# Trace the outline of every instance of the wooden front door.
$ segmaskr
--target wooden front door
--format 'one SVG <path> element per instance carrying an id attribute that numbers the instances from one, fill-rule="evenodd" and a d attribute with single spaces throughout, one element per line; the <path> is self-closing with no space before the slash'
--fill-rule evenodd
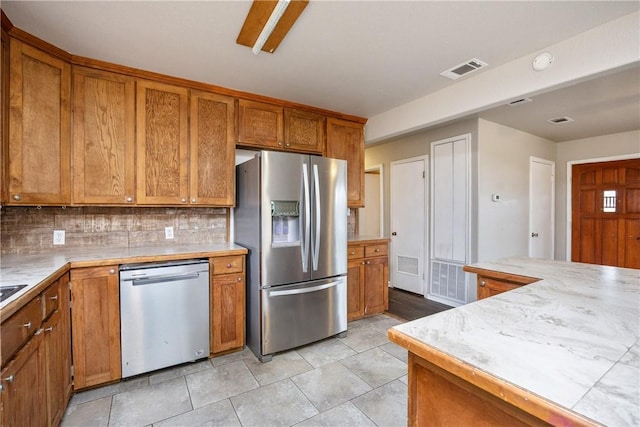
<path id="1" fill-rule="evenodd" d="M 580 164 L 572 166 L 572 261 L 635 268 L 640 268 L 640 158 L 635 159 L 596 163 Z"/>

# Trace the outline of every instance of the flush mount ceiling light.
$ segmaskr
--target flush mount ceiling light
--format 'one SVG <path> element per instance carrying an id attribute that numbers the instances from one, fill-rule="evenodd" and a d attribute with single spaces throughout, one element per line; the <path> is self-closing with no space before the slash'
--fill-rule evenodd
<path id="1" fill-rule="evenodd" d="M 552 54 L 548 52 L 543 52 L 536 56 L 533 61 L 532 65 L 535 71 L 541 71 L 547 69 L 553 62 L 554 58 Z"/>
<path id="2" fill-rule="evenodd" d="M 308 0 L 254 0 L 246 19 L 236 41 L 239 44 L 246 46 L 251 47 L 254 54 L 258 54 L 261 50 L 272 54 L 277 48 L 302 12 L 308 3 Z"/>

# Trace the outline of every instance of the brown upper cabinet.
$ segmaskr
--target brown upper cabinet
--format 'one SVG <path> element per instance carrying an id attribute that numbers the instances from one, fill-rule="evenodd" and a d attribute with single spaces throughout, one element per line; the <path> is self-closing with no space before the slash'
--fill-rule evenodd
<path id="1" fill-rule="evenodd" d="M 364 131 L 363 124 L 329 117 L 327 120 L 327 146 L 326 153 L 327 157 L 334 158 L 343 159 L 347 161 L 347 195 L 348 207 L 353 208 L 360 207 L 364 207 Z"/>
<path id="2" fill-rule="evenodd" d="M 8 164 L 8 187 L 9 197 L 6 203 L 15 205 L 26 204 L 33 205 L 70 204 L 70 192 L 70 123 L 71 65 L 66 62 L 14 39 L 10 40 L 10 74 Z"/>
<path id="3" fill-rule="evenodd" d="M 241 99 L 239 102 L 239 112 L 238 121 L 239 125 L 238 134 L 238 144 L 245 146 L 268 149 L 282 149 L 284 145 L 283 118 L 283 108 L 279 106 Z"/>
<path id="4" fill-rule="evenodd" d="M 235 98 L 207 92 L 191 90 L 190 127 L 190 203 L 223 206 L 233 206 L 235 198 Z"/>
<path id="5" fill-rule="evenodd" d="M 137 106 L 136 110 L 137 130 L 137 204 L 164 205 L 174 205 L 189 203 L 188 184 L 188 89 L 181 87 L 142 80 L 137 81 Z"/>
<path id="6" fill-rule="evenodd" d="M 242 99 L 239 102 L 239 118 L 238 145 L 258 148 L 318 154 L 322 154 L 324 150 L 325 136 L 325 116 L 320 114 Z"/>
<path id="7" fill-rule="evenodd" d="M 318 114 L 299 110 L 289 109 L 284 109 L 284 133 L 285 149 L 300 152 L 317 153 L 321 154 L 324 150 L 325 140 L 325 116 Z"/>
<path id="8" fill-rule="evenodd" d="M 135 204 L 135 79 L 126 76 L 82 67 L 73 67 L 73 158 L 74 162 L 73 185 L 73 204 Z"/>

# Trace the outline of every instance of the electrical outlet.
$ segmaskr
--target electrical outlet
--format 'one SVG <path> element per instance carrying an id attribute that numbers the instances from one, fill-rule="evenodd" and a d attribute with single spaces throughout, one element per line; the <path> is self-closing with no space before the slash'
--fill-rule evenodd
<path id="1" fill-rule="evenodd" d="M 53 245 L 64 245 L 65 243 L 65 230 L 54 230 L 53 233 Z"/>
<path id="2" fill-rule="evenodd" d="M 168 239 L 173 239 L 174 237 L 174 231 L 173 227 L 165 227 L 165 238 Z"/>

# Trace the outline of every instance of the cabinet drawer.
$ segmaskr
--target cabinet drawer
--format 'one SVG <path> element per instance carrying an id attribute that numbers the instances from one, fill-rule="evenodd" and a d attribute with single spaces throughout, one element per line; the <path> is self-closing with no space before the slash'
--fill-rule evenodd
<path id="1" fill-rule="evenodd" d="M 212 258 L 213 272 L 214 275 L 218 275 L 225 274 L 242 272 L 244 271 L 243 266 L 243 256 L 228 256 L 226 257 L 218 257 Z"/>
<path id="2" fill-rule="evenodd" d="M 37 297 L 4 322 L 3 322 L 0 328 L 1 344 L 1 362 L 3 366 L 15 353 L 40 327 L 42 314 L 41 298 Z"/>
<path id="3" fill-rule="evenodd" d="M 61 295 L 60 290 L 60 283 L 61 282 L 57 281 L 47 288 L 42 294 L 42 320 L 45 320 L 47 318 L 58 308 Z"/>
<path id="4" fill-rule="evenodd" d="M 348 252 L 347 250 L 348 255 L 348 259 L 354 259 L 363 258 L 364 256 L 364 247 L 360 246 L 348 246 Z"/>
<path id="5" fill-rule="evenodd" d="M 514 289 L 518 288 L 523 285 L 511 282 L 503 281 L 485 277 L 478 276 L 477 281 L 478 287 L 483 288 L 487 288 L 491 290 L 493 294 L 504 292 Z"/>
<path id="6" fill-rule="evenodd" d="M 387 256 L 388 250 L 388 245 L 386 244 L 376 244 L 374 245 L 367 245 L 365 248 L 365 257 L 386 256 Z"/>

